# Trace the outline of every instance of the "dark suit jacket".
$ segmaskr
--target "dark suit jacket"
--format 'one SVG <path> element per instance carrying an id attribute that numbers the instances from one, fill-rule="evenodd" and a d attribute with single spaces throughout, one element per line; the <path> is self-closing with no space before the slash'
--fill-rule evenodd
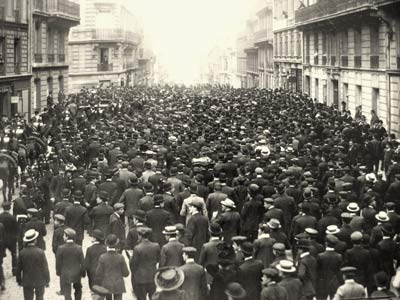
<path id="1" fill-rule="evenodd" d="M 125 245 L 126 234 L 125 231 L 125 225 L 123 221 L 119 215 L 118 217 L 116 213 L 114 213 L 110 215 L 109 221 L 108 234 L 115 234 L 119 240 L 119 243 L 118 248 L 120 249 L 124 249 Z"/>
<path id="2" fill-rule="evenodd" d="M 125 212 L 127 217 L 131 217 L 134 212 L 139 209 L 138 208 L 139 204 L 139 200 L 144 196 L 144 192 L 140 189 L 137 187 L 130 187 L 123 192 L 119 200 L 119 202 L 123 203 L 125 206 Z"/>
<path id="3" fill-rule="evenodd" d="M 295 202 L 293 198 L 285 194 L 282 194 L 277 197 L 274 201 L 274 206 L 282 210 L 283 212 L 283 217 L 284 221 L 282 225 L 282 226 L 285 230 L 287 234 L 289 231 L 292 219 L 295 214 L 296 210 L 296 206 Z"/>
<path id="4" fill-rule="evenodd" d="M 207 289 L 206 276 L 203 267 L 199 265 L 194 262 L 188 262 L 179 268 L 183 271 L 185 279 L 181 288 L 185 292 L 187 299 L 194 300 L 207 300 L 207 294 L 208 290 Z"/>
<path id="5" fill-rule="evenodd" d="M 98 266 L 98 262 L 101 255 L 107 252 L 107 247 L 103 244 L 99 243 L 95 243 L 87 248 L 85 258 L 85 268 L 89 278 L 91 278 L 89 280 L 95 279 L 97 266 Z M 95 282 L 95 284 L 102 284 L 99 282 Z"/>
<path id="6" fill-rule="evenodd" d="M 186 235 L 190 245 L 196 248 L 197 252 L 195 257 L 197 262 L 198 260 L 200 251 L 203 245 L 203 244 L 207 242 L 209 236 L 208 227 L 209 226 L 207 217 L 198 213 L 191 216 L 188 222 L 187 227 Z"/>
<path id="7" fill-rule="evenodd" d="M 263 213 L 264 207 L 263 209 L 263 204 L 258 199 L 254 198 L 245 203 L 243 206 L 241 213 L 241 228 L 242 232 L 252 231 L 256 231 L 258 230 L 258 226 L 262 219 Z"/>
<path id="8" fill-rule="evenodd" d="M 169 240 L 161 249 L 161 255 L 159 267 L 170 266 L 175 266 L 177 267 L 182 265 L 183 263 L 183 255 L 182 257 L 183 252 L 182 250 L 184 246 L 183 244 L 176 240 Z"/>
<path id="9" fill-rule="evenodd" d="M 211 240 L 203 245 L 200 251 L 199 264 L 205 267 L 208 265 L 217 265 L 218 259 L 218 252 L 217 247 L 222 241 L 218 239 L 219 240 Z"/>
<path id="10" fill-rule="evenodd" d="M 91 221 L 91 229 L 93 230 L 98 229 L 102 231 L 104 233 L 106 233 L 108 229 L 110 220 L 110 216 L 113 214 L 114 210 L 113 208 L 104 202 L 99 204 L 92 209 L 89 214 Z"/>
<path id="11" fill-rule="evenodd" d="M 5 245 L 13 245 L 17 242 L 18 230 L 18 224 L 16 220 L 16 217 L 11 214 L 7 212 L 4 212 L 0 214 L 0 221 L 4 226 L 5 231 L 4 240 Z"/>
<path id="12" fill-rule="evenodd" d="M 108 200 L 110 204 L 111 205 L 115 204 L 119 199 L 116 199 L 118 184 L 112 181 L 106 181 L 102 183 L 101 183 L 98 188 L 98 192 L 103 191 L 107 192 L 108 196 Z"/>
<path id="13" fill-rule="evenodd" d="M 267 300 L 271 299 L 278 300 L 288 300 L 288 294 L 285 288 L 280 286 L 281 285 L 274 284 L 270 284 L 263 288 L 261 295 L 261 300 Z"/>
<path id="14" fill-rule="evenodd" d="M 38 239 L 37 237 L 36 245 L 40 248 L 44 250 L 46 249 L 45 241 L 44 240 L 44 236 L 46 236 L 47 232 L 45 224 L 41 221 L 36 218 L 33 218 L 25 224 L 24 228 L 24 232 L 25 232 L 30 229 L 32 229 L 36 230 L 39 234 Z"/>
<path id="15" fill-rule="evenodd" d="M 65 215 L 66 208 L 72 205 L 72 203 L 67 199 L 65 200 L 63 200 L 55 204 L 54 211 L 54 215 L 57 214 Z"/>
<path id="16" fill-rule="evenodd" d="M 264 213 L 263 220 L 265 223 L 271 221 L 269 220 L 273 218 L 279 220 L 282 225 L 283 223 L 283 211 L 280 209 L 275 207 L 271 207 Z"/>
<path id="17" fill-rule="evenodd" d="M 151 242 L 148 239 L 143 240 L 134 248 L 132 256 L 130 260 L 130 269 L 132 273 L 132 277 L 131 279 L 133 284 L 152 283 L 154 282 L 154 276 L 157 268 L 156 266 L 160 259 L 160 247 L 157 243 Z"/>
<path id="18" fill-rule="evenodd" d="M 240 216 L 238 212 L 234 211 L 227 211 L 219 215 L 215 221 L 216 223 L 220 224 L 221 227 L 223 231 L 223 234 L 224 240 L 230 242 L 232 237 L 238 235 L 240 231 Z"/>
<path id="19" fill-rule="evenodd" d="M 307 297 L 316 295 L 315 294 L 315 290 L 317 278 L 317 262 L 315 258 L 309 254 L 305 256 L 299 260 L 298 271 L 298 275 L 303 284 L 303 295 Z"/>
<path id="20" fill-rule="evenodd" d="M 288 300 L 297 300 L 302 299 L 303 291 L 303 287 L 301 282 L 298 278 L 290 276 L 286 277 L 284 277 L 279 283 L 278 285 L 282 287 L 286 290 L 288 296 Z"/>
<path id="21" fill-rule="evenodd" d="M 28 245 L 27 247 L 23 248 L 19 255 L 18 261 L 18 265 L 16 278 L 18 283 L 20 283 L 25 287 L 43 287 L 50 282 L 50 278 L 47 260 L 45 254 L 43 250 L 37 247 L 32 245 Z"/>
<path id="22" fill-rule="evenodd" d="M 65 243 L 64 238 L 64 232 L 65 228 L 68 228 L 64 225 L 59 225 L 58 227 L 54 229 L 52 243 L 52 250 L 54 254 L 57 254 L 57 251 L 59 247 Z"/>
<path id="23" fill-rule="evenodd" d="M 259 299 L 261 291 L 261 283 L 262 271 L 264 266 L 262 261 L 251 258 L 250 260 L 246 260 L 239 266 L 237 275 L 238 281 L 247 292 L 247 295 L 245 299 L 250 300 Z"/>
<path id="24" fill-rule="evenodd" d="M 70 283 L 75 283 L 80 282 L 81 278 L 85 273 L 85 265 L 83 252 L 81 246 L 78 245 L 72 242 L 66 242 L 64 245 L 60 246 L 57 252 L 56 259 L 56 273 L 60 278 L 61 282 Z"/>
<path id="25" fill-rule="evenodd" d="M 87 210 L 86 208 L 79 204 L 74 204 L 70 206 L 65 210 L 65 225 L 75 230 L 76 232 L 76 236 L 75 240 L 80 244 L 84 237 L 84 226 L 88 223 L 88 219 Z"/>
<path id="26" fill-rule="evenodd" d="M 351 249 L 348 249 L 345 253 L 345 260 L 346 266 L 352 266 L 357 268 L 356 277 L 356 281 L 364 286 L 366 285 L 370 262 L 371 262 L 370 252 L 362 247 L 358 245 L 354 245 Z"/>
<path id="27" fill-rule="evenodd" d="M 292 224 L 291 235 L 292 239 L 298 234 L 304 232 L 306 228 L 316 228 L 317 224 L 317 221 L 315 217 L 310 215 L 298 215 L 293 219 Z"/>
<path id="28" fill-rule="evenodd" d="M 164 209 L 160 207 L 155 207 L 147 212 L 146 215 L 146 224 L 153 230 L 152 239 L 153 242 L 157 242 L 162 247 L 166 242 L 166 240 L 162 232 L 164 230 L 165 226 L 170 225 L 172 224 L 171 219 L 170 213 Z"/>
<path id="29" fill-rule="evenodd" d="M 254 255 L 255 259 L 262 261 L 263 264 L 265 268 L 269 267 L 269 266 L 274 260 L 274 256 L 273 252 L 272 247 L 276 242 L 276 240 L 270 237 L 270 238 L 266 237 L 262 237 L 254 241 Z"/>
<path id="30" fill-rule="evenodd" d="M 340 284 L 340 280 L 339 276 L 341 267 L 343 263 L 342 255 L 334 251 L 329 250 L 318 254 L 317 259 L 317 272 L 318 276 L 317 293 L 318 295 L 322 295 L 326 297 L 328 295 L 333 296 Z"/>
<path id="31" fill-rule="evenodd" d="M 124 277 L 126 277 L 129 275 L 129 271 L 127 265 L 123 256 L 115 251 L 111 250 L 101 255 L 98 261 L 98 265 L 96 271 L 96 277 L 95 281 L 99 283 L 103 287 L 110 291 L 110 293 L 115 294 L 121 294 L 126 292 L 124 281 Z"/>

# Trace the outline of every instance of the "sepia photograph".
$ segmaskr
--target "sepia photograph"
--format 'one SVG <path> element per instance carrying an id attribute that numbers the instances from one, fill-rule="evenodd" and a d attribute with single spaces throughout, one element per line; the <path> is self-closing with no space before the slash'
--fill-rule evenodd
<path id="1" fill-rule="evenodd" d="M 0 300 L 396 300 L 400 296 L 400 0 L 0 0 Z"/>

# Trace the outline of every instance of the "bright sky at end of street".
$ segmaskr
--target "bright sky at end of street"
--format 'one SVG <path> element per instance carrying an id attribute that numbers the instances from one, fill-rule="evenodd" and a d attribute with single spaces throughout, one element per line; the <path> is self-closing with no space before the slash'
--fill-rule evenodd
<path id="1" fill-rule="evenodd" d="M 210 48 L 219 40 L 229 39 L 234 41 L 240 31 L 244 31 L 245 21 L 250 14 L 254 0 L 126 0 L 127 6 L 138 18 L 144 29 L 145 40 L 154 51 L 157 59 L 163 66 L 174 81 L 186 83 L 192 83 L 199 74 L 200 66 Z"/>

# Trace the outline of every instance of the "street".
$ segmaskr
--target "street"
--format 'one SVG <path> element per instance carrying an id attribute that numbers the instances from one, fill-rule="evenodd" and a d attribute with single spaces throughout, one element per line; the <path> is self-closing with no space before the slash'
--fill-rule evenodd
<path id="1" fill-rule="evenodd" d="M 55 256 L 52 252 L 51 248 L 51 244 L 54 226 L 53 224 L 46 225 L 47 233 L 45 238 L 46 244 L 46 256 L 48 261 L 51 281 L 49 286 L 45 292 L 44 299 L 54 299 L 52 300 L 64 299 L 64 297 L 57 295 L 57 291 L 59 291 L 59 279 L 56 273 L 56 263 Z M 6 290 L 0 293 L 0 299 L 17 300 L 23 299 L 23 289 L 17 283 L 15 279 L 12 275 L 11 260 L 11 256 L 9 252 L 7 252 L 3 263 L 5 275 L 6 286 Z M 86 277 L 82 279 L 82 300 L 87 300 L 92 299 L 91 293 L 88 284 L 88 279 Z M 133 294 L 129 275 L 125 280 L 125 286 L 127 291 L 124 295 L 124 299 L 129 300 L 136 299 Z M 91 239 L 86 232 L 85 234 L 85 239 L 83 243 L 83 248 L 85 254 L 87 249 L 90 245 Z M 129 261 L 126 259 L 127 265 Z"/>

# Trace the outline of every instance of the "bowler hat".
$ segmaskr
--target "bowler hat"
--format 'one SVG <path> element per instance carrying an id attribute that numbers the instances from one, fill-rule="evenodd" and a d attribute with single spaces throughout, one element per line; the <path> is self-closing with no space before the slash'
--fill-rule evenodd
<path id="1" fill-rule="evenodd" d="M 245 298 L 247 294 L 245 290 L 239 283 L 235 282 L 232 282 L 228 284 L 226 289 L 224 293 L 233 299 L 243 299 Z"/>
<path id="2" fill-rule="evenodd" d="M 209 228 L 209 232 L 213 235 L 221 235 L 223 232 L 221 227 L 218 223 L 212 222 L 214 223 L 210 223 Z"/>
<path id="3" fill-rule="evenodd" d="M 253 248 L 254 248 L 252 243 L 248 241 L 246 241 L 241 245 L 241 249 L 244 254 L 249 255 L 253 254 Z"/>
<path id="4" fill-rule="evenodd" d="M 104 234 L 101 230 L 97 229 L 95 229 L 94 231 L 93 229 L 92 236 L 92 237 L 101 242 L 103 242 L 105 238 L 104 235 Z"/>

